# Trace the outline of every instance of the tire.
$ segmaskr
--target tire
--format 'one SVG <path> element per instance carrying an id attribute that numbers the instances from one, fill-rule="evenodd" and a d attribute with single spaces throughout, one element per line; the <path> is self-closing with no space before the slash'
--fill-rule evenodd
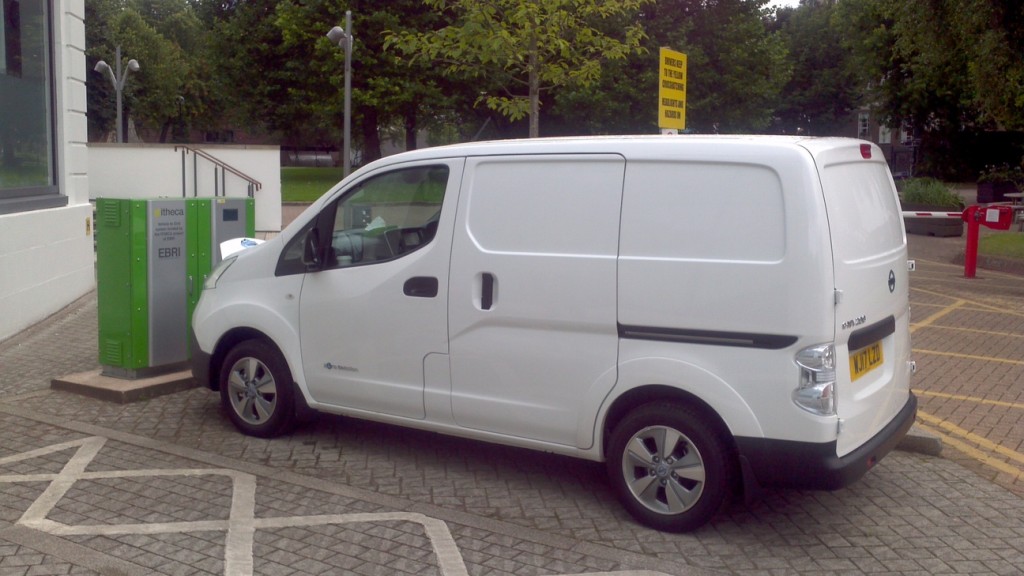
<path id="1" fill-rule="evenodd" d="M 683 404 L 651 403 L 635 408 L 618 424 L 611 434 L 607 464 L 609 479 L 622 504 L 635 519 L 648 527 L 671 532 L 686 532 L 700 527 L 714 516 L 731 493 L 737 467 L 735 455 L 720 428 L 696 410 Z"/>
<path id="2" fill-rule="evenodd" d="M 242 432 L 248 435 L 264 438 L 277 436 L 290 430 L 295 421 L 294 386 L 286 361 L 276 347 L 262 340 L 249 340 L 236 345 L 226 356 L 221 368 L 219 383 L 222 406 L 235 426 Z"/>

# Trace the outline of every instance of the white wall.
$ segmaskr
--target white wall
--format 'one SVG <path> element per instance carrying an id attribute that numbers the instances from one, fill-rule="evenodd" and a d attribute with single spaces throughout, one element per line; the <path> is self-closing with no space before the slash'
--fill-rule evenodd
<path id="1" fill-rule="evenodd" d="M 86 76 L 85 51 L 84 0 L 56 0 L 53 7 L 57 122 L 57 177 L 61 193 L 68 197 L 68 205 L 60 208 L 0 215 L 0 340 L 5 339 L 56 312 L 94 288 L 95 282 L 91 208 L 89 194 L 85 82 Z"/>
<path id="2" fill-rule="evenodd" d="M 184 153 L 184 191 L 182 150 L 175 150 L 175 144 L 119 144 L 93 143 L 89 146 L 89 159 L 90 199 L 101 198 L 213 197 L 215 192 L 232 197 L 248 196 L 247 181 L 229 172 L 222 179 L 214 176 L 214 163 L 191 152 Z M 281 227 L 280 149 L 275 146 L 212 145 L 188 145 L 203 151 L 260 183 L 261 189 L 254 192 L 255 204 L 255 227 L 258 232 L 279 232 Z M 215 181 L 219 187 L 223 181 L 224 190 L 216 191 Z"/>

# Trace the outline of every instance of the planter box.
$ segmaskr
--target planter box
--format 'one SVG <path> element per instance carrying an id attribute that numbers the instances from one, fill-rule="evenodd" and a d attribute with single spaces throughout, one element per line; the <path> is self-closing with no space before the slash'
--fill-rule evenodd
<path id="1" fill-rule="evenodd" d="M 904 221 L 907 234 L 913 234 L 943 237 L 963 236 L 964 221 L 956 218 L 919 218 L 905 217 Z M 963 210 L 961 209 L 910 203 L 903 203 L 902 211 L 927 212 L 955 212 Z"/>
<path id="2" fill-rule="evenodd" d="M 1013 193 L 1019 191 L 1015 184 L 1008 182 L 986 182 L 977 184 L 977 195 L 976 200 L 977 204 L 1007 201 L 1004 195 L 1007 193 Z"/>

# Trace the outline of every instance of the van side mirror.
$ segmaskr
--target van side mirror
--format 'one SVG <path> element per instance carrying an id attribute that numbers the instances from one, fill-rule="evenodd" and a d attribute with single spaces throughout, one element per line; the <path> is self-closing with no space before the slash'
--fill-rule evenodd
<path id="1" fill-rule="evenodd" d="M 302 261 L 305 265 L 307 273 L 321 270 L 323 264 L 321 256 L 321 249 L 319 235 L 319 230 L 313 227 L 306 235 L 304 242 Z"/>

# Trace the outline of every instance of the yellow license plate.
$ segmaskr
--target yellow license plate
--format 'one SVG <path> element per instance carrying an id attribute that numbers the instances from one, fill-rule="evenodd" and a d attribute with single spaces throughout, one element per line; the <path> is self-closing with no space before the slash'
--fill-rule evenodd
<path id="1" fill-rule="evenodd" d="M 851 381 L 854 381 L 874 369 L 883 364 L 884 360 L 880 341 L 850 353 L 850 369 Z"/>

